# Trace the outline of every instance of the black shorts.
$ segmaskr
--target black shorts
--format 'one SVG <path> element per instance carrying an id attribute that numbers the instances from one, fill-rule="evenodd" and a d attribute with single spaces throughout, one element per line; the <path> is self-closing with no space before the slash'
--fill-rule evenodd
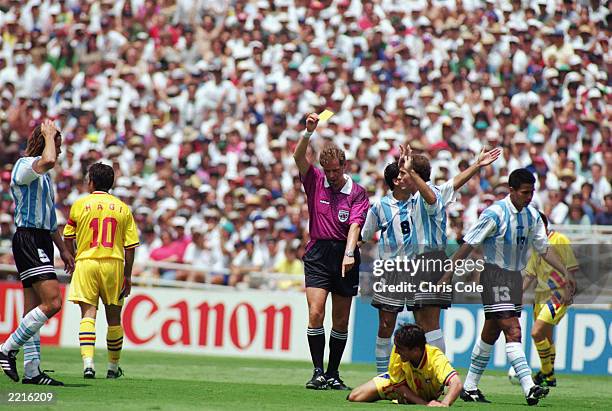
<path id="1" fill-rule="evenodd" d="M 346 241 L 328 240 L 316 240 L 312 246 L 303 257 L 306 287 L 321 288 L 342 296 L 353 296 L 357 295 L 359 283 L 359 276 L 360 254 L 357 248 L 355 250 L 355 263 L 352 269 L 342 277 L 342 263 L 345 251 Z"/>
<path id="2" fill-rule="evenodd" d="M 492 264 L 484 264 L 484 270 L 480 276 L 480 283 L 483 287 L 483 291 L 481 294 L 486 319 L 520 317 L 522 306 L 522 276 L 520 271 L 514 271 L 506 270 Z"/>
<path id="3" fill-rule="evenodd" d="M 452 292 L 434 292 L 435 288 L 430 288 L 430 285 L 435 287 L 444 274 L 444 267 L 447 257 L 444 251 L 434 251 L 423 253 L 415 258 L 422 261 L 424 265 L 416 274 L 418 280 L 419 288 L 415 294 L 415 310 L 428 306 L 436 306 L 445 309 L 451 307 L 452 297 Z"/>
<path id="4" fill-rule="evenodd" d="M 382 311 L 394 313 L 399 313 L 403 311 L 405 306 L 408 311 L 414 310 L 415 298 L 415 293 L 406 287 L 410 286 L 414 287 L 418 286 L 416 276 L 411 276 L 409 272 L 401 270 L 383 270 L 382 275 L 375 277 L 373 287 L 374 294 L 372 298 L 371 305 L 377 309 Z M 393 286 L 403 286 L 400 288 L 389 288 Z"/>
<path id="5" fill-rule="evenodd" d="M 54 250 L 53 243 L 50 231 L 46 230 L 31 228 L 23 228 L 19 227 L 13 237 L 12 244 L 13 253 L 20 280 L 24 288 L 30 288 L 34 282 L 51 279 L 57 279 L 54 267 Z"/>

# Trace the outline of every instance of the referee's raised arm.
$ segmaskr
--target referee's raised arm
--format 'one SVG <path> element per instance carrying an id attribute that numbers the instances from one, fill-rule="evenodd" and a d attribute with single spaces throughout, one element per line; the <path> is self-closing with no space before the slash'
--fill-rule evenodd
<path id="1" fill-rule="evenodd" d="M 307 117 L 306 124 L 306 131 L 300 138 L 294 152 L 293 157 L 299 170 L 300 175 L 305 176 L 308 171 L 310 164 L 306 157 L 306 154 L 310 138 L 317 126 L 319 121 L 317 113 L 312 113 Z"/>

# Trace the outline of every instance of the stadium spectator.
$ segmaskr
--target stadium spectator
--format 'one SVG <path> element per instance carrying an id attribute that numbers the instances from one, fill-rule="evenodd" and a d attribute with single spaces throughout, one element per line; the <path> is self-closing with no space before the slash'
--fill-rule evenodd
<path id="1" fill-rule="evenodd" d="M 605 203 L 604 208 L 598 213 L 595 219 L 596 224 L 603 225 L 612 225 L 612 194 L 608 194 L 604 197 Z"/>
<path id="2" fill-rule="evenodd" d="M 318 152 L 328 135 L 347 150 L 347 169 L 373 197 L 385 195 L 384 181 L 375 173 L 388 161 L 380 153 L 393 156 L 406 135 L 415 151 L 431 149 L 432 163 L 443 159 L 453 171 L 463 160 L 473 160 L 482 147 L 503 146 L 504 154 L 490 175 L 481 175 L 481 184 L 460 194 L 459 202 L 472 203 L 462 215 L 465 228 L 475 224 L 483 194 L 494 194 L 499 178 L 507 178 L 508 171 L 532 164 L 531 149 L 535 147 L 547 166 L 547 176 L 538 178 L 538 195 L 533 200 L 542 209 L 548 200 L 547 191 L 559 189 L 558 174 L 566 168 L 577 178 L 564 195 L 566 203 L 587 183 L 593 185 L 592 201 L 595 216 L 603 206 L 612 176 L 612 144 L 610 140 L 609 11 L 602 2 L 573 2 L 570 10 L 559 0 L 528 2 L 483 1 L 455 2 L 387 2 L 274 0 L 259 2 L 124 1 L 29 0 L 8 2 L 0 11 L 0 30 L 3 34 L 0 52 L 0 164 L 14 165 L 32 127 L 49 115 L 64 130 L 66 147 L 58 162 L 72 177 L 56 175 L 56 181 L 69 183 L 58 202 L 58 210 L 65 211 L 87 188 L 80 183 L 88 166 L 102 159 L 114 162 L 119 184 L 113 191 L 129 190 L 133 209 L 149 207 L 154 228 L 188 208 L 186 236 L 208 209 L 220 209 L 219 224 L 244 200 L 237 190 L 245 187 L 251 195 L 263 187 L 271 191 L 272 201 L 252 206 L 251 212 L 262 214 L 284 200 L 283 214 L 270 222 L 270 234 L 277 239 L 289 217 L 304 214 L 305 203 L 291 159 L 304 113 L 330 108 L 337 114 L 311 142 Z M 307 238 L 306 218 L 296 219 L 290 237 Z M 255 217 L 240 224 L 240 232 L 254 231 Z M 246 237 L 235 234 L 225 244 L 229 250 Z M 219 229 L 204 234 L 214 249 Z M 438 143 L 449 145 L 442 150 L 429 147 Z M 1 195 L 11 195 L 3 185 Z M 253 166 L 262 178 L 252 175 Z"/>

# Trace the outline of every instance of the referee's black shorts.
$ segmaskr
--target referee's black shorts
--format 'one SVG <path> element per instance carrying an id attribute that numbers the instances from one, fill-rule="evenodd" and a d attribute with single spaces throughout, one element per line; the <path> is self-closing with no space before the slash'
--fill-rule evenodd
<path id="1" fill-rule="evenodd" d="M 512 271 L 501 268 L 495 264 L 484 264 L 484 269 L 480 276 L 480 283 L 483 288 L 481 295 L 486 319 L 501 319 L 513 317 L 520 317 L 522 308 L 522 276 L 520 271 Z"/>
<path id="2" fill-rule="evenodd" d="M 355 249 L 355 263 L 352 269 L 342 277 L 342 263 L 345 251 L 346 241 L 328 240 L 316 240 L 312 246 L 305 254 L 303 258 L 305 277 L 305 283 L 306 287 L 321 288 L 342 296 L 354 296 L 358 294 L 360 255 L 358 248 Z"/>
<path id="3" fill-rule="evenodd" d="M 19 276 L 24 288 L 30 288 L 34 282 L 50 279 L 57 279 L 54 267 L 54 250 L 53 243 L 50 231 L 41 229 L 18 227 L 12 239 L 12 248 L 15 261 Z"/>

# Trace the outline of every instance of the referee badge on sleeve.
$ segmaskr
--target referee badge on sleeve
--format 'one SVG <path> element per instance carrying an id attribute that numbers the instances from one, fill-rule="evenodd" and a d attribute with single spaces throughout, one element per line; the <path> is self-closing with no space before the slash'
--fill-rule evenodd
<path id="1" fill-rule="evenodd" d="M 338 217 L 339 221 L 343 223 L 347 221 L 349 217 L 349 212 L 345 210 L 339 210 L 338 215 Z"/>

